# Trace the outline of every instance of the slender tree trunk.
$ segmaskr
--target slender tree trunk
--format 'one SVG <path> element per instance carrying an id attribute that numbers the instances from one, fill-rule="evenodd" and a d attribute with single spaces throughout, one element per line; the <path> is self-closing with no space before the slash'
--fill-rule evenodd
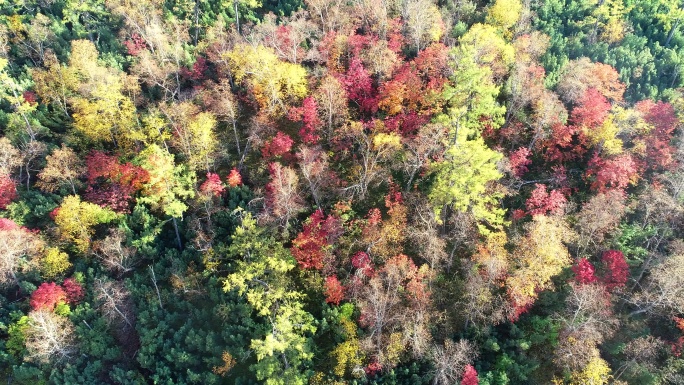
<path id="1" fill-rule="evenodd" d="M 178 249 L 181 250 L 182 250 L 182 244 L 180 236 L 176 218 L 174 217 L 172 217 L 172 222 L 174 227 L 177 243 Z"/>

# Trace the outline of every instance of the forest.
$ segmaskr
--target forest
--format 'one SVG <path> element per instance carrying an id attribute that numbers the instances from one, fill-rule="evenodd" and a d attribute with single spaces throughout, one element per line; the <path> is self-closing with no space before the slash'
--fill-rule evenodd
<path id="1" fill-rule="evenodd" d="M 684 1 L 669 0 L 0 0 L 0 381 L 9 385 L 80 384 L 163 385 L 381 385 L 683 385 L 684 377 Z"/>

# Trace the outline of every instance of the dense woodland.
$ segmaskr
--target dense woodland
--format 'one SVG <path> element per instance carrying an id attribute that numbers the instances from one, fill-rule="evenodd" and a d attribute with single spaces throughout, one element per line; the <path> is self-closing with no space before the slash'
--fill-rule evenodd
<path id="1" fill-rule="evenodd" d="M 517 384 L 684 384 L 684 95 L 684 6 L 680 0 L 438 0 L 1 0 L 0 5 L 0 380 L 8 384 L 316 384 L 512 385 Z"/>

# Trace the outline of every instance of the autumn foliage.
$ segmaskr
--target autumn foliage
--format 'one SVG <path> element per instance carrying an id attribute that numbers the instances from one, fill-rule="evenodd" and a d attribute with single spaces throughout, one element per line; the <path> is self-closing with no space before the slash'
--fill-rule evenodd
<path id="1" fill-rule="evenodd" d="M 62 287 L 53 282 L 51 283 L 43 283 L 31 294 L 30 303 L 32 309 L 36 310 L 44 308 L 51 310 L 60 302 L 67 302 L 67 294 Z"/>

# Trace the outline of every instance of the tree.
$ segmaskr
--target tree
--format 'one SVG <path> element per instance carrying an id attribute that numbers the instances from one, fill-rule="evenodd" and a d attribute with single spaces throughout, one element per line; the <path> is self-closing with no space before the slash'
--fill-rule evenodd
<path id="1" fill-rule="evenodd" d="M 415 357 L 425 356 L 431 338 L 427 328 L 431 315 L 430 291 L 427 286 L 428 274 L 427 266 L 417 267 L 409 257 L 401 254 L 387 260 L 384 265 L 363 287 L 355 298 L 361 311 L 360 325 L 368 328 L 368 334 L 362 344 L 377 363 L 383 367 L 391 367 L 397 364 L 401 353 L 407 345 Z"/>
<path id="2" fill-rule="evenodd" d="M 45 69 L 35 68 L 31 69 L 31 75 L 35 85 L 35 91 L 42 100 L 48 103 L 57 105 L 67 116 L 68 112 L 68 100 L 77 93 L 80 83 L 77 71 L 74 67 L 67 66 L 60 63 L 53 52 L 46 52 L 44 63 Z"/>
<path id="3" fill-rule="evenodd" d="M 335 240 L 339 234 L 340 231 L 338 222 L 336 218 L 332 216 L 326 217 L 320 209 L 314 212 L 306 221 L 302 230 L 292 242 L 292 246 L 290 251 L 297 262 L 302 269 L 314 269 L 321 270 L 324 266 Z"/>
<path id="4" fill-rule="evenodd" d="M 469 364 L 478 356 L 475 346 L 468 340 L 460 340 L 457 342 L 450 340 L 445 340 L 443 345 L 436 345 L 431 354 L 431 359 L 434 363 L 434 376 L 432 382 L 435 385 L 449 385 L 454 384 L 463 379 L 464 375 L 469 367 L 473 367 Z"/>
<path id="5" fill-rule="evenodd" d="M 625 203 L 626 195 L 622 192 L 618 190 L 612 190 L 594 196 L 584 203 L 580 211 L 576 216 L 576 221 L 575 229 L 578 233 L 578 255 L 584 255 L 587 250 L 592 251 L 597 251 L 601 248 L 605 241 L 618 227 L 625 213 L 626 208 Z"/>
<path id="6" fill-rule="evenodd" d="M 30 312 L 28 316 L 29 321 L 25 333 L 26 339 L 25 343 L 28 352 L 27 359 L 33 361 L 40 363 L 47 363 L 51 361 L 61 362 L 69 359 L 77 352 L 74 338 L 75 334 L 73 324 L 65 317 L 56 314 L 48 309 L 39 309 Z"/>
<path id="7" fill-rule="evenodd" d="M 308 376 L 304 372 L 313 355 L 307 335 L 314 332 L 313 317 L 304 310 L 301 302 L 303 294 L 293 289 L 287 273 L 295 267 L 294 260 L 286 249 L 272 238 L 263 234 L 263 230 L 258 228 L 250 213 L 242 214 L 241 223 L 231 237 L 232 242 L 228 250 L 229 255 L 235 259 L 235 271 L 226 278 L 224 285 L 224 291 L 236 290 L 240 296 L 244 296 L 259 316 L 267 319 L 269 327 L 263 339 L 252 339 L 251 346 L 256 355 L 257 363 L 251 367 L 255 372 L 258 380 L 263 380 L 267 385 L 284 384 L 293 384 L 304 385 Z"/>
<path id="8" fill-rule="evenodd" d="M 33 258 L 37 256 L 42 249 L 43 244 L 36 234 L 29 232 L 26 228 L 21 228 L 12 222 L 3 226 L 0 230 L 0 284 L 6 285 L 11 282 L 15 284 L 20 284 L 16 274 L 20 271 L 30 270 Z"/>
<path id="9" fill-rule="evenodd" d="M 583 97 L 588 89 L 593 88 L 599 92 L 602 96 L 615 102 L 621 102 L 625 90 L 625 86 L 619 79 L 619 74 L 614 68 L 607 64 L 597 63 L 592 63 L 590 59 L 584 57 L 579 59 L 570 61 L 561 69 L 560 80 L 557 86 L 557 90 L 562 99 L 567 103 L 576 103 Z"/>
<path id="10" fill-rule="evenodd" d="M 635 310 L 630 314 L 650 313 L 660 315 L 675 315 L 684 313 L 684 277 L 682 274 L 682 263 L 684 263 L 684 255 L 680 254 L 676 254 L 668 257 L 662 263 L 651 269 L 650 274 L 647 280 L 642 286 L 642 291 L 635 294 L 629 301 L 635 306 Z"/>
<path id="11" fill-rule="evenodd" d="M 598 282 L 598 279 L 595 274 L 595 269 L 593 265 L 585 258 L 581 258 L 576 265 L 571 268 L 574 273 L 576 282 L 583 284 L 590 284 Z"/>
<path id="12" fill-rule="evenodd" d="M 116 156 L 108 155 L 99 151 L 93 151 L 86 156 L 87 176 L 88 187 L 85 193 L 85 197 L 89 200 L 102 206 L 108 207 L 115 211 L 125 213 L 129 212 L 131 203 L 134 194 L 142 189 L 144 184 L 149 182 L 149 173 L 141 167 L 133 165 L 129 162 L 122 164 Z"/>
<path id="13" fill-rule="evenodd" d="M 53 282 L 51 283 L 44 282 L 31 294 L 30 305 L 33 310 L 38 310 L 45 309 L 49 311 L 53 311 L 56 305 L 61 302 L 62 303 L 66 302 L 67 298 L 66 292 L 64 291 L 62 287 Z"/>
<path id="14" fill-rule="evenodd" d="M 90 247 L 92 238 L 95 233 L 95 226 L 97 225 L 111 222 L 118 218 L 117 214 L 109 210 L 88 202 L 82 202 L 79 197 L 74 195 L 65 197 L 58 209 L 54 219 L 59 229 L 62 239 L 72 242 L 78 252 L 85 253 Z"/>
<path id="15" fill-rule="evenodd" d="M 571 258 L 565 245 L 574 240 L 576 236 L 569 228 L 562 217 L 556 216 L 546 216 L 536 215 L 527 227 L 527 234 L 518 243 L 513 253 L 514 268 L 506 280 L 508 294 L 514 308 L 514 314 L 510 318 L 514 319 L 534 303 L 539 291 L 551 288 L 551 278 L 560 272 L 571 263 Z"/>
<path id="16" fill-rule="evenodd" d="M 3 136 L 0 140 L 0 175 L 11 175 L 14 170 L 22 164 L 21 155 L 18 149 L 14 147 L 9 139 Z"/>
<path id="17" fill-rule="evenodd" d="M 522 3 L 518 0 L 497 0 L 488 10 L 488 23 L 501 28 L 505 31 L 510 29 L 517 23 L 520 18 L 522 9 Z"/>
<path id="18" fill-rule="evenodd" d="M 69 262 L 69 257 L 67 253 L 61 251 L 55 247 L 51 247 L 46 250 L 43 257 L 40 262 L 41 264 L 42 276 L 49 279 L 53 279 L 61 275 L 73 265 Z"/>
<path id="19" fill-rule="evenodd" d="M 165 113 L 171 124 L 171 130 L 173 134 L 171 144 L 179 150 L 186 162 L 185 162 L 190 170 L 197 170 L 202 168 L 209 172 L 215 159 L 218 143 L 214 130 L 217 123 L 215 116 L 209 112 L 202 111 L 192 103 L 186 102 L 175 104 L 171 107 L 164 107 Z"/>
<path id="20" fill-rule="evenodd" d="M 497 168 L 497 162 L 503 158 L 501 154 L 488 148 L 482 139 L 462 141 L 448 148 L 441 162 L 433 164 L 431 168 L 437 175 L 428 195 L 430 202 L 434 209 L 437 217 L 443 214 L 444 208 L 449 207 L 457 211 L 469 212 L 481 223 L 477 225 L 482 233 L 487 233 L 489 228 L 500 228 L 504 223 L 503 216 L 505 211 L 497 206 L 502 194 L 496 190 L 496 182 L 502 175 Z"/>
<path id="21" fill-rule="evenodd" d="M 624 287 L 629 276 L 629 266 L 626 261 L 623 253 L 617 250 L 608 250 L 602 254 L 602 262 L 604 266 L 605 272 L 602 278 L 602 281 L 608 290 L 611 291 L 617 288 Z"/>
<path id="22" fill-rule="evenodd" d="M 295 171 L 291 168 L 272 161 L 269 165 L 270 182 L 266 185 L 265 204 L 266 211 L 265 214 L 267 219 L 276 220 L 286 229 L 289 225 L 289 220 L 298 213 L 304 210 L 303 201 L 299 189 L 299 179 Z"/>
<path id="23" fill-rule="evenodd" d="M 181 200 L 194 197 L 193 189 L 195 174 L 186 170 L 185 165 L 176 165 L 173 154 L 153 144 L 141 152 L 136 159 L 136 163 L 148 172 L 149 180 L 142 187 L 142 195 L 137 202 L 149 204 L 153 210 L 161 212 L 171 217 L 174 225 L 178 248 L 182 247 L 176 219 L 181 217 L 188 206 Z"/>
<path id="24" fill-rule="evenodd" d="M 477 372 L 473 366 L 471 365 L 467 365 L 462 379 L 461 381 L 461 385 L 478 385 L 479 383 Z"/>
<path id="25" fill-rule="evenodd" d="M 231 73 L 237 83 L 244 83 L 250 91 L 258 106 L 269 115 L 277 116 L 287 112 L 287 104 L 293 101 L 297 101 L 305 96 L 307 89 L 305 69 L 299 65 L 280 61 L 272 50 L 260 45 L 256 46 L 241 44 L 225 55 L 229 62 Z"/>
<path id="26" fill-rule="evenodd" d="M 71 188 L 72 193 L 76 196 L 76 186 L 79 178 L 85 173 L 86 169 L 81 158 L 69 148 L 62 144 L 62 147 L 54 150 L 51 155 L 46 156 L 47 163 L 46 167 L 38 174 L 39 181 L 36 185 L 42 190 L 48 192 L 53 192 L 57 190 L 64 184 L 68 184 Z"/>
<path id="27" fill-rule="evenodd" d="M 74 68 L 83 80 L 80 89 L 81 96 L 72 98 L 71 102 L 73 110 L 74 128 L 88 138 L 94 141 L 101 141 L 112 142 L 120 146 L 128 144 L 128 135 L 132 127 L 136 126 L 136 109 L 131 99 L 123 94 L 125 85 L 124 78 L 97 64 L 98 53 L 96 48 L 92 42 L 87 40 L 73 40 L 70 61 L 70 66 Z"/>
<path id="28" fill-rule="evenodd" d="M 18 197 L 16 189 L 16 185 L 14 181 L 6 174 L 0 174 L 0 209 L 5 210 L 10 203 Z"/>
<path id="29" fill-rule="evenodd" d="M 527 210 L 530 215 L 561 214 L 567 202 L 567 200 L 561 190 L 552 190 L 549 194 L 546 190 L 546 186 L 542 184 L 535 184 L 535 188 L 525 203 Z"/>
<path id="30" fill-rule="evenodd" d="M 602 158 L 595 154 L 590 161 L 586 172 L 586 176 L 591 182 L 591 188 L 596 191 L 603 193 L 612 190 L 624 190 L 630 185 L 636 184 L 639 177 L 637 170 L 637 166 L 631 155 L 627 154 L 620 155 L 607 159 Z"/>
<path id="31" fill-rule="evenodd" d="M 420 0 L 408 0 L 402 2 L 401 13 L 404 23 L 405 34 L 411 43 L 413 49 L 417 52 L 421 51 L 425 46 L 431 42 L 439 41 L 443 33 L 444 28 L 439 9 L 432 1 Z"/>
<path id="32" fill-rule="evenodd" d="M 326 302 L 330 304 L 337 305 L 344 299 L 345 293 L 345 288 L 338 279 L 336 275 L 326 277 L 325 284 L 325 288 Z"/>

